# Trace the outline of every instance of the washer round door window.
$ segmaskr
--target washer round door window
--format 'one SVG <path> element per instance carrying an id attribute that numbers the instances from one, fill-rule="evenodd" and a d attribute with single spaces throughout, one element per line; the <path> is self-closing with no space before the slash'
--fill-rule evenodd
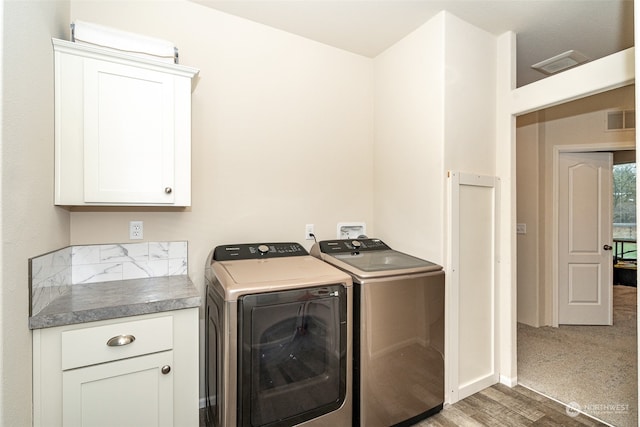
<path id="1" fill-rule="evenodd" d="M 247 295 L 239 298 L 239 317 L 241 324 L 239 330 L 239 370 L 241 377 L 239 384 L 239 426 L 288 426 L 300 423 L 339 408 L 345 399 L 346 385 L 346 333 L 347 311 L 344 286 L 334 285 L 272 293 Z"/>

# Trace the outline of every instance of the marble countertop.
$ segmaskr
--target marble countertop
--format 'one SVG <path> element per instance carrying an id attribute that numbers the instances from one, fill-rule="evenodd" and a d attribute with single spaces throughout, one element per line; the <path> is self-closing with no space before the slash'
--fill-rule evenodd
<path id="1" fill-rule="evenodd" d="M 178 275 L 149 278 L 125 280 L 76 285 L 71 286 L 69 291 L 54 300 L 38 313 L 29 318 L 29 329 L 37 329 L 111 319 L 188 308 L 199 307 L 201 303 L 200 293 L 187 275 Z"/>

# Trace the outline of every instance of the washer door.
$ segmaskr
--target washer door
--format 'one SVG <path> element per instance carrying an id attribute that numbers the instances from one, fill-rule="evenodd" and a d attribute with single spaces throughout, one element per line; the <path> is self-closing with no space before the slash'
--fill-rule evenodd
<path id="1" fill-rule="evenodd" d="M 292 426 L 340 408 L 345 398 L 346 388 L 346 346 L 347 322 L 346 290 L 341 284 L 297 290 L 250 295 L 239 299 L 239 359 L 239 426 Z"/>

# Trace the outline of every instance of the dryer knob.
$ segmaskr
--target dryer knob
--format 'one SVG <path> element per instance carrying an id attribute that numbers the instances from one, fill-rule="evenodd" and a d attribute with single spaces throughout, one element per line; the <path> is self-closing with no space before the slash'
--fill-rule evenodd
<path id="1" fill-rule="evenodd" d="M 269 252 L 269 247 L 266 245 L 259 245 L 257 249 L 261 254 L 265 254 L 265 253 Z"/>
<path id="2" fill-rule="evenodd" d="M 356 249 L 361 247 L 362 243 L 360 241 L 354 240 L 351 243 L 352 247 Z"/>

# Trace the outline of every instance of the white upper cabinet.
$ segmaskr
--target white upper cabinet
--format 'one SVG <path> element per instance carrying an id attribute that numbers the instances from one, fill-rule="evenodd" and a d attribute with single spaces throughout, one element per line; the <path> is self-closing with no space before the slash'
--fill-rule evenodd
<path id="1" fill-rule="evenodd" d="M 55 73 L 55 204 L 72 206 L 93 205 L 157 206 L 189 206 L 191 201 L 191 80 L 199 73 L 197 69 L 134 56 L 113 50 L 94 47 L 54 39 Z"/>

